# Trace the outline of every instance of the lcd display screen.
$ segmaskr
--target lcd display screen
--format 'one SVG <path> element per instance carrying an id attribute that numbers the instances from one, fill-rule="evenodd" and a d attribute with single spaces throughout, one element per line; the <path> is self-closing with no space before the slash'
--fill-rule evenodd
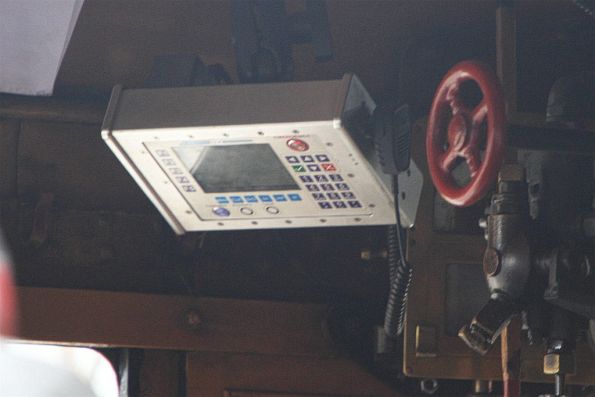
<path id="1" fill-rule="evenodd" d="M 298 190 L 299 187 L 268 144 L 244 144 L 240 145 L 205 146 L 197 145 L 191 145 L 174 147 L 173 149 L 205 193 L 245 192 L 287 190 Z"/>

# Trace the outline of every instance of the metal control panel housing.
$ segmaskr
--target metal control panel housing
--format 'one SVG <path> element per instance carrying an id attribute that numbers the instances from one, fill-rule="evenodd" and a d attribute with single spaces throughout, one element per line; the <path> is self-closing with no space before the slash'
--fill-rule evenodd
<path id="1" fill-rule="evenodd" d="M 355 76 L 347 74 L 342 80 L 316 82 L 126 90 L 119 87 L 114 88 L 102 130 L 103 139 L 178 234 L 193 231 L 391 224 L 396 222 L 391 179 L 379 171 L 372 140 L 360 125 L 364 125 L 376 106 Z M 413 162 L 410 170 L 399 183 L 404 190 L 401 214 L 403 226 L 410 227 L 413 223 L 421 188 L 421 174 Z"/>

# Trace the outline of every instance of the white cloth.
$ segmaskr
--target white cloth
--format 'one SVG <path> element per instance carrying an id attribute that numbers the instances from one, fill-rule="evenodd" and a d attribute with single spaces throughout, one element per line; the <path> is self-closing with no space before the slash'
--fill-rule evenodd
<path id="1" fill-rule="evenodd" d="M 0 0 L 0 92 L 29 95 L 51 95 L 60 66 L 82 6 L 84 0 Z"/>
<path id="2" fill-rule="evenodd" d="M 79 378 L 64 368 L 53 366 L 43 362 L 40 362 L 5 351 L 0 347 L 0 395 L 3 397 L 95 397 L 94 393 L 89 386 L 84 384 Z"/>

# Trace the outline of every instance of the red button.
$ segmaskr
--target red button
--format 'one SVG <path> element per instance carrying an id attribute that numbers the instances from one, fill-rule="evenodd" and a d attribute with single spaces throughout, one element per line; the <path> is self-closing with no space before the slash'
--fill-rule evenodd
<path id="1" fill-rule="evenodd" d="M 309 149 L 309 145 L 305 141 L 298 139 L 289 139 L 286 143 L 289 148 L 293 150 L 303 152 L 308 150 Z"/>
<path id="2" fill-rule="evenodd" d="M 324 163 L 320 166 L 326 171 L 336 171 L 336 167 L 331 163 Z"/>

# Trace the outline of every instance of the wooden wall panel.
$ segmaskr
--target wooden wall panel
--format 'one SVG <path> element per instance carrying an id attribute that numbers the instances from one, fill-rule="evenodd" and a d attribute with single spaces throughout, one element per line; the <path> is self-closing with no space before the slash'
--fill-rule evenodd
<path id="1" fill-rule="evenodd" d="M 398 397 L 397 393 L 356 364 L 346 359 L 336 358 L 321 358 L 215 353 L 193 353 L 188 355 L 187 368 L 187 397 L 210 397 L 221 396 L 234 390 L 261 392 L 253 394 L 240 394 L 240 396 L 280 396 L 284 393 L 289 393 L 288 397 L 305 394 L 353 397 L 373 396 L 378 397 Z"/>
<path id="2" fill-rule="evenodd" d="M 48 343 L 71 344 L 105 347 L 132 347 L 139 348 L 196 351 L 213 351 L 318 356 L 334 356 L 334 348 L 325 334 L 326 305 L 320 305 L 176 296 L 167 296 L 82 290 L 66 290 L 46 288 L 18 288 L 22 322 L 20 336 L 26 340 Z M 188 310 L 197 311 L 201 322 L 196 329 L 189 328 L 184 321 Z"/>

